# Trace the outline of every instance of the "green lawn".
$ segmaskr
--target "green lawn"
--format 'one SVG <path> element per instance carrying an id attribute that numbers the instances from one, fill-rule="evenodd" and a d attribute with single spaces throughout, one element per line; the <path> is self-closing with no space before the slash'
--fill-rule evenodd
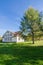
<path id="1" fill-rule="evenodd" d="M 43 65 L 43 43 L 42 45 L 43 41 L 40 41 L 40 43 L 38 42 L 36 43 L 35 41 L 35 44 L 30 44 L 26 43 L 22 44 L 24 43 L 19 44 L 21 43 L 17 44 L 19 43 L 15 44 L 17 43 L 10 44 L 6 43 L 0 44 L 0 65 Z M 37 43 L 38 43 L 38 44 L 37 45 Z"/>

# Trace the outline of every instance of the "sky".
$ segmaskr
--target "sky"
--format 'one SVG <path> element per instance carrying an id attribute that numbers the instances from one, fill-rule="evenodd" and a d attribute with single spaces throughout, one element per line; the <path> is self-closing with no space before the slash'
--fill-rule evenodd
<path id="1" fill-rule="evenodd" d="M 6 33 L 4 32 L 8 30 L 13 32 L 18 31 L 19 31 L 20 23 L 21 19 L 23 16 L 25 11 L 30 7 L 32 7 L 40 11 L 43 11 L 43 0 L 0 0 L 0 35 L 4 35 L 2 34 Z"/>

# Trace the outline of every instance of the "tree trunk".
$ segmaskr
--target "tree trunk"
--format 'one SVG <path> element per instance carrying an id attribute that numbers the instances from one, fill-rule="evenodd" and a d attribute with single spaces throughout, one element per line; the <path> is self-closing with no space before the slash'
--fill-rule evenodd
<path id="1" fill-rule="evenodd" d="M 32 32 L 32 39 L 34 45 L 34 32 Z"/>

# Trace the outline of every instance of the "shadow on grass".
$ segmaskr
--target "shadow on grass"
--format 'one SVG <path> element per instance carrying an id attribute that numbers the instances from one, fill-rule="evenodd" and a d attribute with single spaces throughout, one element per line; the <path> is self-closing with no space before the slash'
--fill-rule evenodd
<path id="1" fill-rule="evenodd" d="M 32 46 L 21 46 L 17 45 L 3 46 L 3 44 L 0 48 L 0 63 L 3 65 L 43 65 L 43 46 L 36 46 L 38 47 Z"/>

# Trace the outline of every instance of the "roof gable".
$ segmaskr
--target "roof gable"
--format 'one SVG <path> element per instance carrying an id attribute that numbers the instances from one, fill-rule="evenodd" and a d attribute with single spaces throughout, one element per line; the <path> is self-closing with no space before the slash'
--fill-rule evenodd
<path id="1" fill-rule="evenodd" d="M 20 36 L 20 32 L 19 31 L 17 32 L 6 31 L 3 36 L 4 37 L 7 33 L 10 34 L 11 34 L 16 37 L 16 36 Z"/>

